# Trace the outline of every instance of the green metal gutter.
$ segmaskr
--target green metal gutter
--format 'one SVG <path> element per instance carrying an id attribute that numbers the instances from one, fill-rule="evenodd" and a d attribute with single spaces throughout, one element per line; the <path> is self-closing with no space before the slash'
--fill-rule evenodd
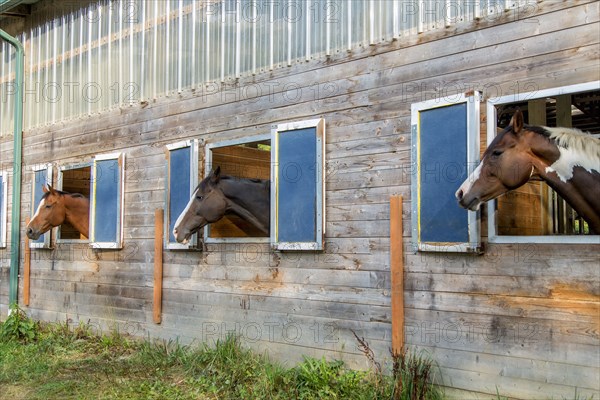
<path id="1" fill-rule="evenodd" d="M 13 189 L 11 223 L 11 257 L 9 281 L 9 304 L 17 303 L 18 274 L 19 270 L 20 252 L 21 185 L 22 173 L 22 145 L 23 101 L 24 69 L 24 50 L 23 46 L 17 39 L 0 29 L 0 38 L 8 42 L 15 47 L 16 55 L 14 106 L 14 127 L 13 162 Z"/>
<path id="2" fill-rule="evenodd" d="M 2 0 L 4 1 L 0 1 L 0 13 L 5 12 L 6 12 L 22 3 L 23 3 L 24 0 Z"/>

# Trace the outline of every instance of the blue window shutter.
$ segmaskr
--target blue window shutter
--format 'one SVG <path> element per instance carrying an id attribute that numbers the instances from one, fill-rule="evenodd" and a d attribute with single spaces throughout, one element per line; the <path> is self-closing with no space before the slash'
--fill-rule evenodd
<path id="1" fill-rule="evenodd" d="M 455 197 L 455 191 L 468 176 L 471 168 L 477 164 L 479 156 L 479 94 L 472 96 L 458 95 L 456 101 L 430 100 L 412 105 L 412 160 L 414 171 L 411 181 L 412 213 L 412 237 L 413 245 L 417 250 L 449 252 L 475 252 L 480 250 L 479 223 L 479 214 L 460 207 Z"/>
<path id="2" fill-rule="evenodd" d="M 198 140 L 190 140 L 173 144 L 167 146 L 166 163 L 167 189 L 165 211 L 166 247 L 170 249 L 184 249 L 199 248 L 198 243 L 198 235 L 194 234 L 188 244 L 177 243 L 172 233 L 176 221 L 189 202 L 192 192 L 198 184 Z"/>
<path id="3" fill-rule="evenodd" d="M 124 165 L 124 158 L 122 154 L 110 154 L 96 157 L 93 164 L 92 180 L 92 193 L 90 241 L 92 247 L 96 248 L 119 249 L 123 247 L 123 213 Z"/>
<path id="4" fill-rule="evenodd" d="M 274 184 L 275 190 L 271 190 L 272 196 L 272 224 L 271 241 L 274 248 L 280 250 L 323 250 L 323 244 L 325 215 L 324 166 L 325 127 L 323 119 L 278 125 L 274 130 L 272 136 L 272 149 Z"/>
<path id="5" fill-rule="evenodd" d="M 31 217 L 34 216 L 43 195 L 43 187 L 47 184 L 52 185 L 52 165 L 39 165 L 34 167 L 33 171 L 34 173 L 32 183 L 32 202 Z M 30 248 L 51 248 L 51 240 L 52 230 L 50 230 L 42 235 L 36 240 L 30 240 Z"/>
<path id="6" fill-rule="evenodd" d="M 2 174 L 4 175 L 0 175 L 0 248 L 6 247 L 6 242 L 7 234 L 6 230 L 7 226 L 7 182 L 6 175 Z"/>

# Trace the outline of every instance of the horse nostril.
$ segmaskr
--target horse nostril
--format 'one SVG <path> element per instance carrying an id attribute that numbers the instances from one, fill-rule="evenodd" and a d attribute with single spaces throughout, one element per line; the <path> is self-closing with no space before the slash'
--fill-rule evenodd
<path id="1" fill-rule="evenodd" d="M 32 235 L 33 233 L 33 229 L 31 228 L 27 228 L 27 232 L 26 230 L 27 235 Z"/>
<path id="2" fill-rule="evenodd" d="M 461 189 L 459 189 L 456 194 L 456 196 L 458 200 L 462 200 L 464 193 L 463 195 L 463 190 Z"/>

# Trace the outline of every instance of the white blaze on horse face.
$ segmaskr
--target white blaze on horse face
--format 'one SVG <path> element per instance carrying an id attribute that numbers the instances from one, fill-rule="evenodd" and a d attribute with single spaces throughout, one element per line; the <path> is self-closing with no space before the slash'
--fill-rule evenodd
<path id="1" fill-rule="evenodd" d="M 573 177 L 573 170 L 576 166 L 580 166 L 590 173 L 593 171 L 600 172 L 600 150 L 597 145 L 598 142 L 594 142 L 584 143 L 583 140 L 589 140 L 585 135 L 572 133 L 570 129 L 554 128 L 545 128 L 550 132 L 550 136 L 556 140 L 560 156 L 554 163 L 545 169 L 545 173 L 556 172 L 561 181 L 566 182 Z"/>
<path id="2" fill-rule="evenodd" d="M 483 162 L 482 160 L 477 167 L 470 175 L 462 184 L 458 190 L 456 191 L 455 195 L 458 199 L 458 193 L 462 191 L 463 197 L 468 193 L 473 185 L 479 178 L 481 173 Z"/>
<path id="3" fill-rule="evenodd" d="M 35 218 L 37 218 L 41 211 L 44 206 L 45 208 L 45 203 L 46 199 L 42 199 L 39 204 L 34 215 L 31 218 L 32 222 Z"/>
<path id="4" fill-rule="evenodd" d="M 173 234 L 176 238 L 177 234 L 176 233 L 177 229 L 182 222 L 182 221 L 185 216 L 189 211 L 192 205 L 197 193 L 199 189 L 197 189 L 192 195 L 186 206 L 186 207 L 181 213 L 176 221 L 174 227 Z M 186 238 L 186 239 L 181 243 L 186 244 L 190 241 Z"/>

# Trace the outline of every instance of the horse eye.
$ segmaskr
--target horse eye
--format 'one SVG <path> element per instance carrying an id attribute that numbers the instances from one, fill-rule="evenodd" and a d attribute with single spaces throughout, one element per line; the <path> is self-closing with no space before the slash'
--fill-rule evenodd
<path id="1" fill-rule="evenodd" d="M 50 204 L 48 204 L 44 206 L 46 207 L 44 208 L 48 209 L 52 207 L 54 205 Z"/>
<path id="2" fill-rule="evenodd" d="M 195 197 L 199 200 L 203 200 L 203 196 L 197 196 Z"/>
<path id="3" fill-rule="evenodd" d="M 492 154 L 492 155 L 497 157 L 498 156 L 499 156 L 504 152 L 500 150 L 494 150 Z"/>

